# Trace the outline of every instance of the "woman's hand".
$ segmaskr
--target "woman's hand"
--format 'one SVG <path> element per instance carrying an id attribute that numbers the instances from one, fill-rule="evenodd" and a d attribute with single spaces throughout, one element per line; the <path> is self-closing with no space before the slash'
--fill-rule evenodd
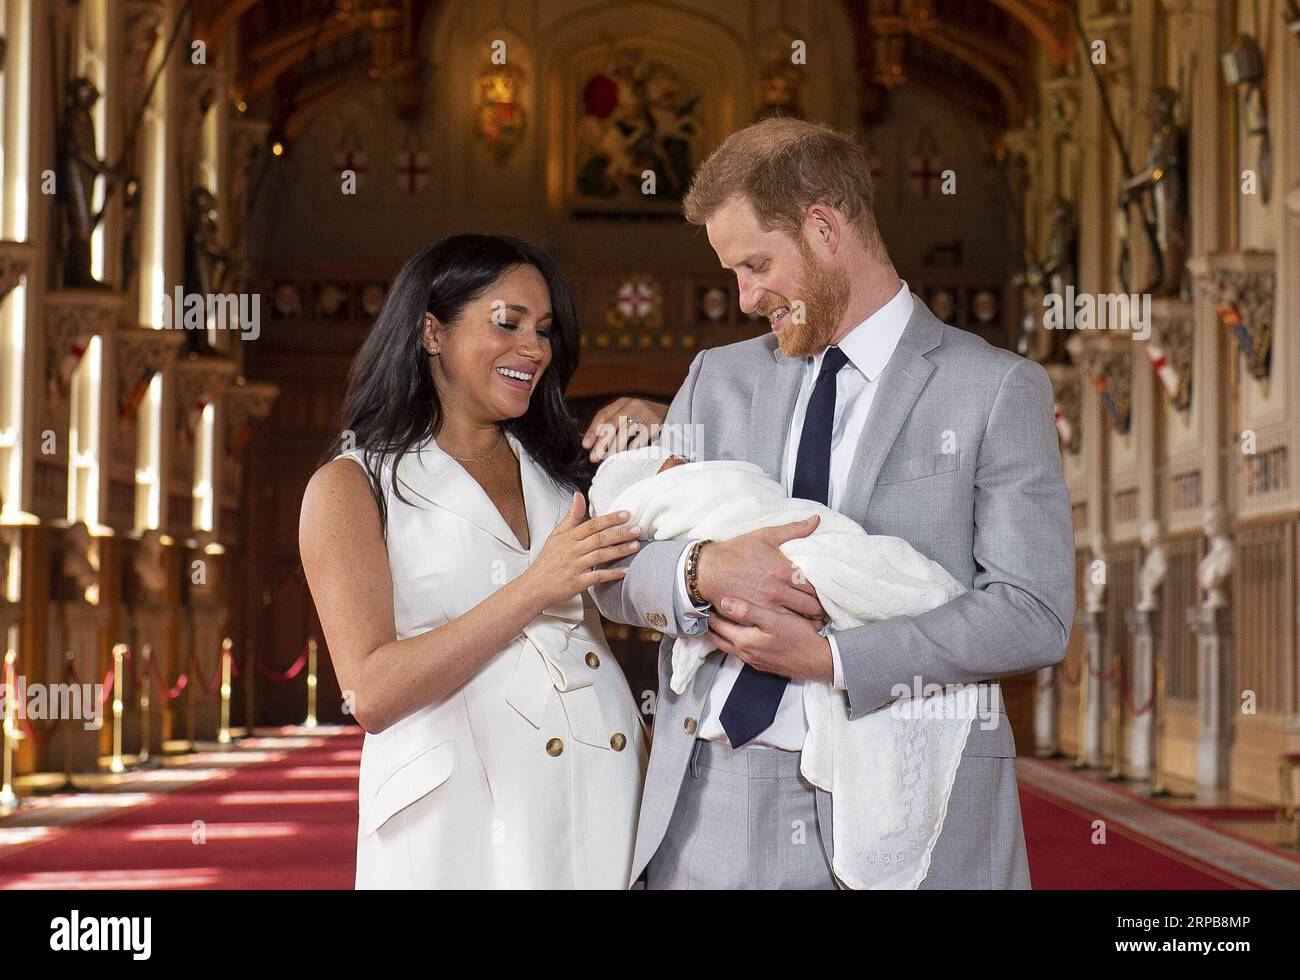
<path id="1" fill-rule="evenodd" d="M 598 410 L 583 437 L 582 446 L 591 450 L 590 459 L 594 462 L 599 462 L 612 453 L 649 444 L 651 437 L 651 428 L 664 422 L 669 406 L 665 403 L 625 397 L 614 400 Z M 635 419 L 638 424 L 635 428 L 629 424 L 629 419 Z"/>
<path id="2" fill-rule="evenodd" d="M 550 534 L 533 563 L 516 581 L 525 582 L 538 612 L 564 601 L 596 584 L 617 580 L 626 573 L 626 567 L 599 569 L 593 567 L 621 559 L 638 551 L 640 528 L 636 526 L 618 526 L 630 516 L 626 510 L 584 520 L 586 503 L 581 493 L 575 491 L 570 510 Z"/>

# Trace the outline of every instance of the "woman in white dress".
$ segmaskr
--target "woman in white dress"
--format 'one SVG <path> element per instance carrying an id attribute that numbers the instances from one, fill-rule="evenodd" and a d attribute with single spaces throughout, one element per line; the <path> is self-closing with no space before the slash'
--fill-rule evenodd
<path id="1" fill-rule="evenodd" d="M 366 731 L 360 769 L 357 888 L 626 888 L 647 751 L 643 722 L 622 671 L 606 645 L 588 587 L 622 576 L 622 568 L 597 568 L 636 550 L 638 531 L 617 514 L 584 521 L 591 468 L 562 394 L 577 364 L 578 332 L 572 295 L 550 257 L 518 239 L 468 234 L 445 238 L 418 252 L 402 269 L 353 365 L 339 436 L 305 492 L 300 527 L 302 561 L 348 710 Z"/>

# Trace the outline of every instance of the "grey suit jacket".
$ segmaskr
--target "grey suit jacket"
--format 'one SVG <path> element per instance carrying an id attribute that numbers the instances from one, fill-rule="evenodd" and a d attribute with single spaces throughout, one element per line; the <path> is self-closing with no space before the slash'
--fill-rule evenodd
<path id="1" fill-rule="evenodd" d="M 1063 660 L 1074 614 L 1074 545 L 1070 501 L 1062 474 L 1049 377 L 1042 366 L 940 322 L 915 295 L 913 313 L 883 373 L 853 462 L 841 511 L 873 534 L 900 536 L 971 590 L 920 616 L 895 618 L 836 633 L 853 717 L 895 700 L 894 685 L 973 683 L 1043 668 Z M 624 578 L 592 589 L 599 611 L 612 620 L 663 631 L 652 753 L 643 797 L 633 871 L 634 882 L 659 847 L 674 809 L 703 704 L 723 655 L 712 653 L 685 694 L 670 690 L 672 639 L 688 630 L 674 610 L 675 568 L 685 541 L 645 542 L 637 554 L 616 564 L 629 566 Z M 781 354 L 773 334 L 699 352 L 667 415 L 669 426 L 691 426 L 693 459 L 750 460 L 778 481 L 804 362 Z M 1014 768 L 1014 742 L 995 681 L 980 692 L 996 710 L 974 724 L 956 779 L 945 822 L 924 887 L 1030 887 Z M 819 829 L 829 854 L 831 847 L 829 796 L 818 790 Z"/>

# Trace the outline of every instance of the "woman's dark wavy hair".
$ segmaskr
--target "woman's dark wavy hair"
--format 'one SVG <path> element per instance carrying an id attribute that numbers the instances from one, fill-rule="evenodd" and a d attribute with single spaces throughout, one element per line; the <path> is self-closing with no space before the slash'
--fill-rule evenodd
<path id="1" fill-rule="evenodd" d="M 399 271 L 369 334 L 352 362 L 347 393 L 341 408 L 339 430 L 319 464 L 323 465 L 347 448 L 360 448 L 386 535 L 387 509 L 381 479 L 384 457 L 395 459 L 440 430 L 445 415 L 430 374 L 429 356 L 422 343 L 424 314 L 430 313 L 451 330 L 466 305 L 480 297 L 509 270 L 525 264 L 536 268 L 548 285 L 554 319 L 550 330 L 552 358 L 533 391 L 526 413 L 503 423 L 560 489 L 588 491 L 594 468 L 581 443 L 576 424 L 563 395 L 579 361 L 579 331 L 573 294 L 553 259 L 538 247 L 514 237 L 461 233 L 439 239 L 417 252 Z M 404 502 L 392 466 L 391 489 Z"/>

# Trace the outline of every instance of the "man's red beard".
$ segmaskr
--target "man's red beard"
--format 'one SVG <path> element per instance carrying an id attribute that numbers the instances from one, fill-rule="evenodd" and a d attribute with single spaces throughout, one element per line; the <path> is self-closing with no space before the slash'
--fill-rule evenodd
<path id="1" fill-rule="evenodd" d="M 790 299 L 773 300 L 756 311 L 765 316 L 784 305 L 789 311 L 777 338 L 781 351 L 788 356 L 799 357 L 814 355 L 829 346 L 847 309 L 850 295 L 850 286 L 847 274 L 843 270 L 818 261 L 805 241 L 800 237 L 798 241 L 802 262 L 794 297 Z M 794 304 L 802 299 L 803 313 L 797 317 Z"/>

